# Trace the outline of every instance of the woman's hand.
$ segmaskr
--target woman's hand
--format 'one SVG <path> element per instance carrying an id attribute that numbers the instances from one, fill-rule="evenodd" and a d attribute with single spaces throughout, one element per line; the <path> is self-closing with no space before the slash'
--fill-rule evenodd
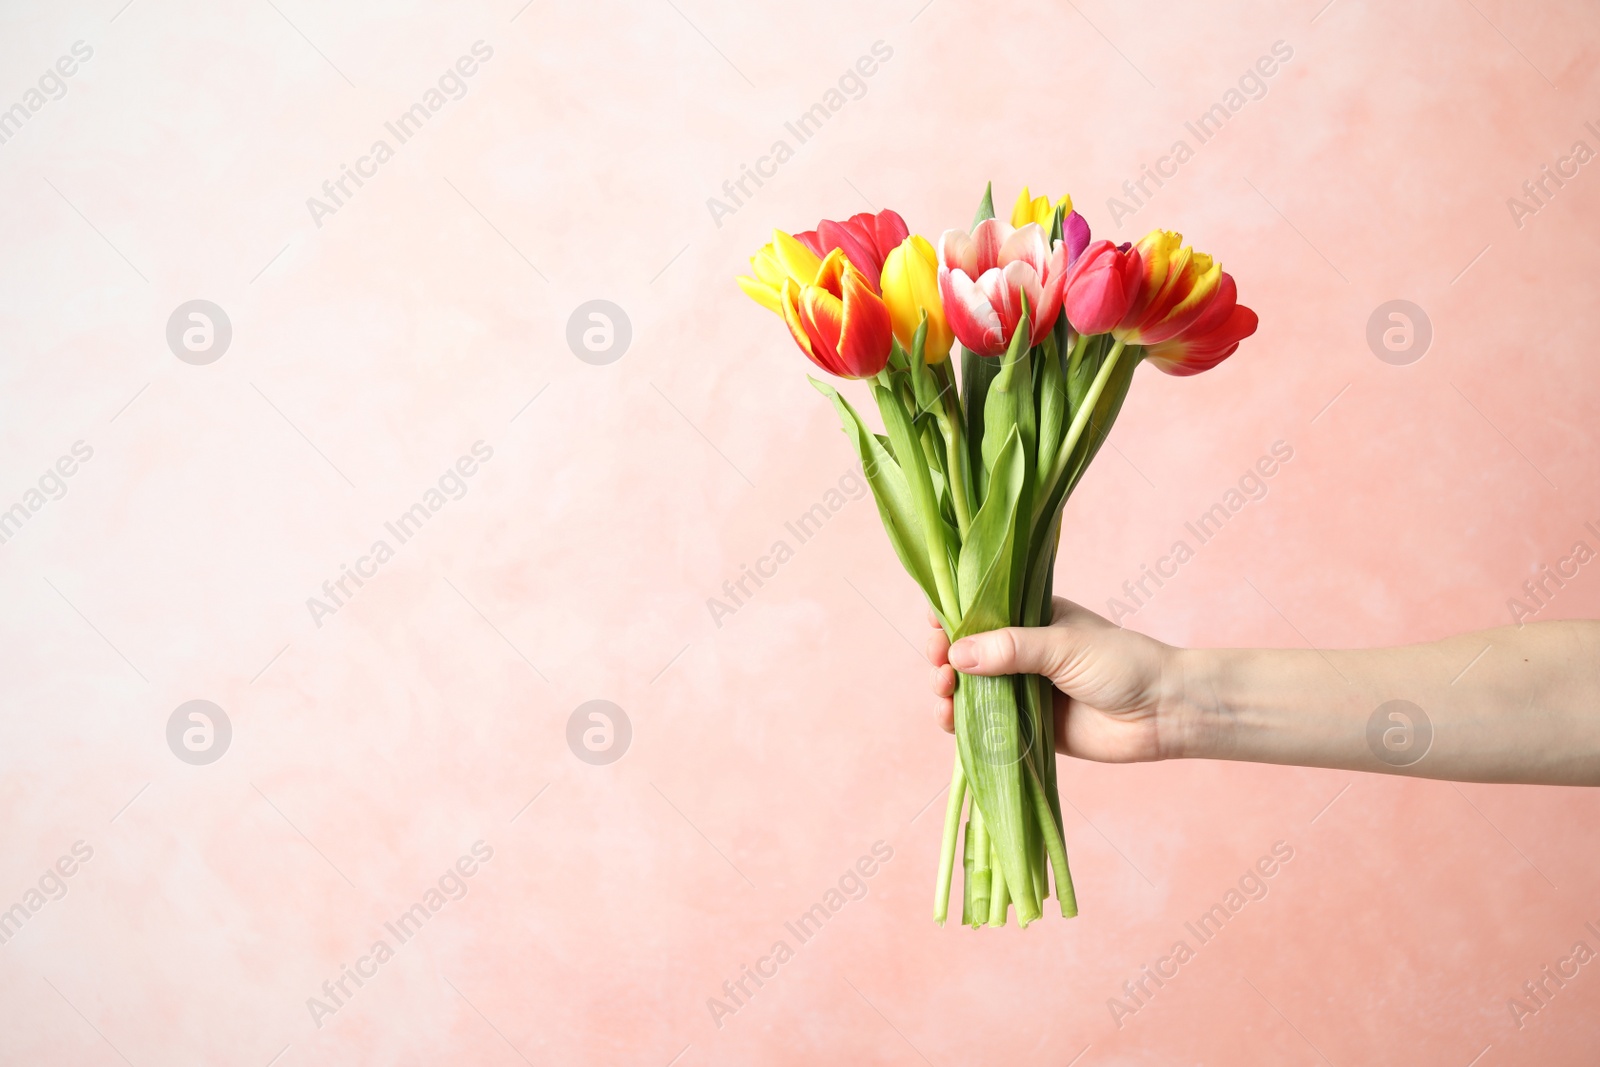
<path id="1" fill-rule="evenodd" d="M 1012 627 L 971 636 L 952 644 L 930 612 L 935 629 L 926 646 L 933 669 L 932 682 L 940 724 L 946 732 L 954 731 L 953 704 L 957 671 L 975 675 L 1036 674 L 1045 676 L 1055 685 L 1055 735 L 1058 752 L 1084 759 L 1114 763 L 1159 760 L 1179 755 L 1182 730 L 1175 721 L 1181 680 L 1176 649 L 1113 624 L 1098 615 L 1064 599 L 1055 598 L 1053 623 L 1046 627 Z"/>

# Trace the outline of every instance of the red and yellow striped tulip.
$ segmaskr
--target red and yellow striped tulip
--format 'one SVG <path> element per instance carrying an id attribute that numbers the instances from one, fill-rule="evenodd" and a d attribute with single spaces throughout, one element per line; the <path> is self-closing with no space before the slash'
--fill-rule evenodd
<path id="1" fill-rule="evenodd" d="M 822 262 L 821 256 L 811 250 L 793 236 L 774 229 L 773 241 L 764 246 L 750 259 L 754 277 L 741 276 L 736 279 L 742 290 L 759 304 L 781 315 L 780 292 L 785 282 L 791 279 L 803 285 L 810 285 L 815 279 Z"/>
<path id="2" fill-rule="evenodd" d="M 823 259 L 812 283 L 802 285 L 792 278 L 785 279 L 779 292 L 779 309 L 797 344 L 818 367 L 841 378 L 857 379 L 874 377 L 889 363 L 893 337 L 889 311 L 864 274 L 849 261 L 841 250 L 834 249 Z"/>
<path id="3" fill-rule="evenodd" d="M 1146 357 L 1160 369 L 1175 376 L 1186 376 L 1200 373 L 1217 365 L 1233 353 L 1243 339 L 1253 335 L 1258 325 L 1258 316 L 1250 308 L 1238 304 L 1234 278 L 1224 272 L 1215 295 L 1200 316 L 1179 336 L 1148 348 Z"/>
<path id="4" fill-rule="evenodd" d="M 927 315 L 928 326 L 924 341 L 923 359 L 928 365 L 946 360 L 953 343 L 953 334 L 945 316 L 939 290 L 939 262 L 932 244 L 919 234 L 908 237 L 887 254 L 881 274 L 881 291 L 891 319 L 894 335 L 909 353 L 923 312 Z"/>
<path id="5" fill-rule="evenodd" d="M 1211 257 L 1182 244 L 1182 234 L 1156 229 L 1134 245 L 1140 256 L 1142 275 L 1139 289 L 1128 312 L 1112 332 L 1116 338 L 1129 344 L 1150 346 L 1172 339 L 1187 330 L 1205 310 L 1220 286 L 1222 274 L 1220 264 Z"/>
<path id="6" fill-rule="evenodd" d="M 815 231 L 802 231 L 794 237 L 820 258 L 835 249 L 841 249 L 849 261 L 866 276 L 875 291 L 880 288 L 882 267 L 889 253 L 900 245 L 909 235 L 908 227 L 898 213 L 887 209 L 877 214 L 860 213 L 843 222 L 822 220 Z"/>

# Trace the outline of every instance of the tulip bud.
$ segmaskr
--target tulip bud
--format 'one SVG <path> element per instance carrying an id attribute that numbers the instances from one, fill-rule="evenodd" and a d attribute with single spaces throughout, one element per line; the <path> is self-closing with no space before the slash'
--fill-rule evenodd
<path id="1" fill-rule="evenodd" d="M 1142 238 L 1135 247 L 1140 254 L 1142 278 L 1138 292 L 1128 312 L 1112 332 L 1128 344 L 1151 346 L 1172 339 L 1187 330 L 1203 312 L 1218 289 L 1222 275 L 1220 265 L 1211 257 L 1182 244 L 1182 234 L 1158 230 Z"/>
<path id="2" fill-rule="evenodd" d="M 946 360 L 953 343 L 953 334 L 946 319 L 938 288 L 938 260 L 934 248 L 926 238 L 916 235 L 909 237 L 887 254 L 882 270 L 881 287 L 895 336 L 906 350 L 910 351 L 923 312 L 927 314 L 928 327 L 924 342 L 923 357 L 928 365 Z"/>
<path id="3" fill-rule="evenodd" d="M 1031 198 L 1029 187 L 1023 186 L 1012 210 L 1011 222 L 1012 228 L 1020 228 L 1029 223 L 1037 223 L 1048 232 L 1051 227 L 1054 211 L 1060 206 L 1068 213 L 1073 213 L 1073 205 L 1070 195 L 1064 195 L 1054 206 L 1046 196 Z"/>
<path id="4" fill-rule="evenodd" d="M 875 377 L 887 365 L 892 347 L 893 334 L 888 310 L 865 276 L 845 256 L 841 250 L 835 249 L 823 260 L 813 284 L 801 285 L 791 279 L 785 280 L 779 294 L 780 310 L 796 343 L 814 364 L 839 377 L 854 379 Z"/>
<path id="5" fill-rule="evenodd" d="M 1137 250 L 1119 251 L 1110 241 L 1102 240 L 1089 246 L 1067 272 L 1063 305 L 1070 324 L 1080 334 L 1090 336 L 1108 332 L 1124 318 L 1137 292 L 1141 277 L 1140 256 Z"/>
<path id="6" fill-rule="evenodd" d="M 823 260 L 794 236 L 775 229 L 773 241 L 763 246 L 750 260 L 754 277 L 739 276 L 736 280 L 743 291 L 761 305 L 781 315 L 779 292 L 787 279 L 793 279 L 801 285 L 811 284 Z"/>
<path id="7" fill-rule="evenodd" d="M 1004 354 L 1021 319 L 1025 295 L 1032 329 L 1029 344 L 1039 344 L 1056 322 L 1068 265 L 1068 249 L 1064 241 L 1049 242 L 1042 226 L 1031 222 L 1017 230 L 995 218 L 980 222 L 971 234 L 951 229 L 942 234 L 939 246 L 939 286 L 946 317 L 956 338 L 969 350 L 988 357 Z"/>

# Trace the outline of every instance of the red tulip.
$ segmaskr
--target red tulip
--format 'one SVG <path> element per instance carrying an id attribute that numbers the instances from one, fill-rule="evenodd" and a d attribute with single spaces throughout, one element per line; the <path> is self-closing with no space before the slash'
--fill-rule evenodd
<path id="1" fill-rule="evenodd" d="M 842 250 L 847 259 L 866 277 L 875 292 L 880 288 L 882 266 L 890 251 L 899 246 L 910 234 L 906 223 L 895 211 L 887 209 L 877 214 L 860 213 L 843 222 L 822 220 L 815 231 L 803 231 L 793 236 L 820 258 L 836 248 Z"/>
<path id="2" fill-rule="evenodd" d="M 1042 227 L 1033 222 L 1015 230 L 993 217 L 979 224 L 970 235 L 956 228 L 945 232 L 939 241 L 939 287 L 947 319 L 954 334 L 967 349 L 984 356 L 1004 355 L 1022 317 L 1022 298 L 1025 294 L 1031 322 L 1029 344 L 1038 344 L 1051 329 L 1060 310 L 1062 288 L 1066 278 L 1070 252 L 1067 242 L 1058 240 L 1052 247 Z"/>
<path id="3" fill-rule="evenodd" d="M 797 344 L 818 367 L 841 378 L 859 379 L 877 376 L 889 362 L 893 337 L 891 320 L 887 307 L 863 273 L 838 248 L 827 253 L 812 284 L 802 285 L 791 278 L 784 280 L 779 296 L 780 310 Z"/>
<path id="4" fill-rule="evenodd" d="M 1242 340 L 1257 330 L 1258 318 L 1254 311 L 1237 303 L 1236 285 L 1230 274 L 1223 272 L 1215 295 L 1198 318 L 1179 336 L 1148 348 L 1146 357 L 1162 370 L 1176 376 L 1193 375 L 1214 367 L 1234 352 Z"/>
<path id="5" fill-rule="evenodd" d="M 1096 335 L 1108 332 L 1124 318 L 1137 292 L 1142 276 L 1140 253 L 1135 249 L 1119 250 L 1111 241 L 1101 240 L 1088 247 L 1067 272 L 1063 297 L 1063 308 L 1070 324 L 1080 335 Z"/>

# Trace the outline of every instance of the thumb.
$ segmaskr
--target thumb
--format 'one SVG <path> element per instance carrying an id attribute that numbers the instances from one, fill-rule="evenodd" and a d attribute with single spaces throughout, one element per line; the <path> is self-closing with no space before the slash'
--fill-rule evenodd
<path id="1" fill-rule="evenodd" d="M 963 638 L 951 645 L 948 655 L 950 664 L 963 673 L 979 675 L 1029 674 L 1053 676 L 1064 658 L 1069 635 L 1063 627 L 1009 627 Z"/>

